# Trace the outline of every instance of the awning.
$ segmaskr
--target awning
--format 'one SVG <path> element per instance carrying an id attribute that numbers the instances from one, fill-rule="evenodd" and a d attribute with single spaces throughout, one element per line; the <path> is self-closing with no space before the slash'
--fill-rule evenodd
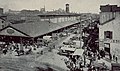
<path id="1" fill-rule="evenodd" d="M 43 39 L 48 40 L 50 40 L 52 36 L 43 36 Z"/>
<path id="2" fill-rule="evenodd" d="M 105 68 L 102 63 L 96 63 L 95 62 L 94 67 Z"/>
<path id="3" fill-rule="evenodd" d="M 74 53 L 72 54 L 74 55 L 78 55 L 82 56 L 82 55 L 84 51 L 83 49 L 76 49 Z"/>
<path id="4" fill-rule="evenodd" d="M 75 51 L 76 48 L 65 47 L 61 47 L 62 50 L 67 51 Z"/>

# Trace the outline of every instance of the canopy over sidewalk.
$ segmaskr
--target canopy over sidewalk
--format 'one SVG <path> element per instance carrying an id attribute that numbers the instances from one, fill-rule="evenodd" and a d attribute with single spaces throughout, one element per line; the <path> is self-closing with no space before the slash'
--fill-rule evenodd
<path id="1" fill-rule="evenodd" d="M 74 55 L 78 55 L 82 56 L 82 55 L 84 51 L 83 49 L 76 49 L 74 53 L 72 54 Z"/>
<path id="2" fill-rule="evenodd" d="M 61 47 L 61 49 L 65 51 L 65 50 L 68 51 L 75 51 L 76 49 L 77 48 L 65 47 Z"/>

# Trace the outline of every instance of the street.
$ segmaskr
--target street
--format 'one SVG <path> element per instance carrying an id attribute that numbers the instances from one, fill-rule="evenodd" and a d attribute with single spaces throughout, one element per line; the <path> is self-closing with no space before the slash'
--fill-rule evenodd
<path id="1" fill-rule="evenodd" d="M 50 45 L 50 46 L 55 45 L 56 49 L 53 49 L 52 52 L 48 52 L 49 48 L 49 46 L 47 47 L 41 47 L 44 49 L 39 49 L 38 47 L 39 51 L 37 49 L 37 52 L 40 52 L 41 50 L 43 51 L 43 55 L 35 53 L 35 54 L 30 55 L 14 56 L 14 53 L 10 54 L 8 53 L 5 55 L 1 54 L 0 63 L 0 70 L 8 71 L 6 70 L 13 71 L 19 71 L 17 70 L 22 71 L 34 71 L 37 69 L 34 67 L 46 66 L 48 65 L 49 66 L 55 69 L 55 70 L 58 69 L 57 71 L 65 71 L 70 69 L 66 68 L 66 66 L 64 62 L 64 58 L 65 58 L 67 57 L 57 55 L 58 50 L 57 50 L 59 46 L 61 46 L 63 42 L 68 41 L 71 37 L 75 36 L 75 34 L 71 34 L 70 36 L 63 37 L 59 39 L 56 41 L 55 41 L 51 44 Z M 61 65 L 60 67 L 59 64 Z M 59 63 L 63 63 L 61 64 Z"/>
<path id="2" fill-rule="evenodd" d="M 119 4 L 120 2 L 117 0 L 113 1 L 111 0 L 107 1 L 99 0 L 94 1 L 86 0 L 80 0 L 76 1 L 72 0 L 58 0 L 60 1 L 54 0 L 34 0 L 28 0 L 30 1 L 24 0 L 8 0 L 6 1 L 0 1 L 0 71 L 120 71 L 120 37 L 120 8 Z"/>

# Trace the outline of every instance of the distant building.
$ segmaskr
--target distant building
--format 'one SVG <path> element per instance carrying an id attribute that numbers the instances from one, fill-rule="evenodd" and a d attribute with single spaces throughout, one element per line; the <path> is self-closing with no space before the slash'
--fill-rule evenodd
<path id="1" fill-rule="evenodd" d="M 5 23 L 4 18 L 3 20 L 0 16 L 0 29 L 4 28 L 4 21 Z"/>
<path id="2" fill-rule="evenodd" d="M 66 4 L 66 12 L 69 13 L 69 4 Z"/>
<path id="3" fill-rule="evenodd" d="M 0 29 L 2 29 L 7 26 L 11 24 L 10 22 L 6 21 L 6 16 L 0 16 Z"/>
<path id="4" fill-rule="evenodd" d="M 16 14 L 20 13 L 20 11 L 16 11 L 9 9 L 8 13 L 12 14 Z"/>
<path id="5" fill-rule="evenodd" d="M 40 14 L 40 11 L 38 10 L 22 10 L 21 9 L 20 14 L 26 15 L 30 16 L 28 15 Z"/>
<path id="6" fill-rule="evenodd" d="M 3 15 L 3 8 L 0 8 L 0 16 Z"/>
<path id="7" fill-rule="evenodd" d="M 45 8 L 41 8 L 40 12 L 44 13 L 45 12 Z"/>
<path id="8" fill-rule="evenodd" d="M 4 14 L 7 16 L 7 21 L 12 22 L 14 24 L 23 23 L 21 22 L 30 21 L 39 21 L 40 19 L 40 17 L 36 15 L 39 15 L 40 11 L 39 13 L 39 10 L 23 10 L 19 11 L 9 10 L 10 11 Z"/>
<path id="9" fill-rule="evenodd" d="M 99 33 L 99 41 L 100 39 L 99 43 L 99 47 L 100 49 L 104 49 L 106 52 L 106 54 L 109 54 L 114 55 L 114 54 L 118 56 L 119 58 L 120 56 L 120 32 L 119 34 L 120 30 L 120 7 L 117 7 L 117 5 L 106 5 L 104 6 L 100 6 L 100 10 L 101 10 L 100 14 L 100 18 Z"/>

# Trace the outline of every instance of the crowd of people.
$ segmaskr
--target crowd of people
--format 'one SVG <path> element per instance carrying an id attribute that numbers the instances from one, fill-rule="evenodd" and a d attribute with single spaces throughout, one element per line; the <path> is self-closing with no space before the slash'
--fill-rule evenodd
<path id="1" fill-rule="evenodd" d="M 16 53 L 17 57 L 18 56 L 31 53 L 32 51 L 32 49 L 33 45 L 27 45 L 29 44 L 24 45 L 19 43 L 7 43 L 9 44 L 4 44 L 4 45 L 0 47 L 0 51 L 2 55 L 3 54 L 6 55 L 9 51 L 10 54 L 15 53 Z"/>
<path id="2" fill-rule="evenodd" d="M 88 69 L 89 67 L 88 71 L 93 71 L 104 70 L 102 71 L 106 70 L 107 71 L 107 67 L 104 62 L 100 63 L 99 64 L 99 60 L 103 59 L 105 56 L 105 54 L 103 50 L 102 49 L 102 54 L 100 50 L 99 52 L 97 51 L 94 53 L 90 51 L 86 51 L 86 55 L 85 53 L 87 60 L 88 58 L 90 62 L 87 64 Z M 103 56 L 103 54 L 104 54 L 104 55 Z"/>
<path id="3" fill-rule="evenodd" d="M 64 60 L 66 65 L 70 70 L 71 71 L 83 71 L 83 66 L 84 68 L 83 61 L 83 60 L 81 56 L 69 56 L 67 57 L 69 58 Z"/>
<path id="4" fill-rule="evenodd" d="M 65 63 L 66 65 L 70 70 L 71 71 L 84 71 L 85 68 L 87 68 L 87 71 L 92 71 L 105 70 L 107 71 L 108 69 L 108 68 L 105 63 L 106 62 L 99 63 L 98 61 L 104 58 L 106 56 L 102 54 L 104 54 L 103 51 L 104 53 L 103 49 L 101 54 L 101 51 L 98 52 L 98 51 L 95 53 L 94 53 L 90 51 L 86 50 L 85 52 L 84 50 L 83 56 L 77 56 L 79 55 L 76 56 L 70 55 L 69 54 L 68 59 L 65 59 Z M 85 55 L 85 60 L 84 58 Z M 98 64 L 97 66 L 95 65 Z M 100 66 L 102 67 L 99 67 Z"/>

